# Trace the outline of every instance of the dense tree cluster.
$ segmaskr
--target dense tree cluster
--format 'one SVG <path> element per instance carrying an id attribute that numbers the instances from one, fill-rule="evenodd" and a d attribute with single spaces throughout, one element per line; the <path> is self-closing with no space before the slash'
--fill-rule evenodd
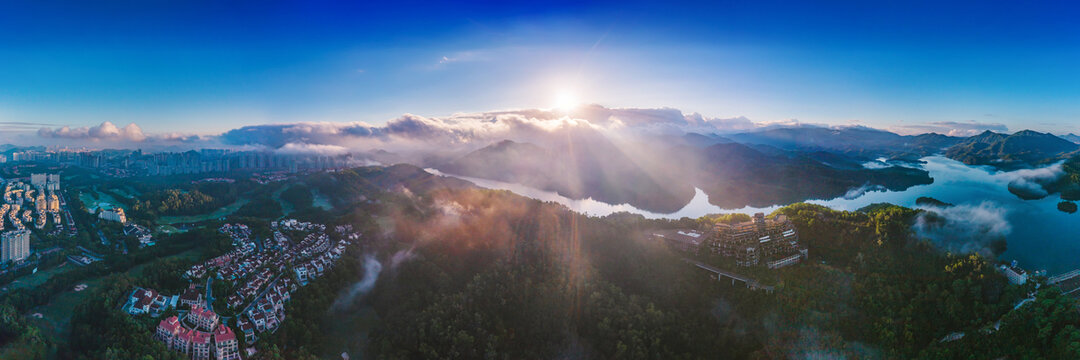
<path id="1" fill-rule="evenodd" d="M 1080 201 L 1080 155 L 1076 155 L 1062 162 L 1063 175 L 1053 182 L 1044 186 L 1048 192 L 1059 192 L 1062 200 L 1069 201 Z"/>
<path id="2" fill-rule="evenodd" d="M 1078 208 L 1075 202 L 1068 201 L 1063 201 L 1058 203 L 1057 207 L 1060 211 L 1072 214 L 1077 212 Z"/>
<path id="3" fill-rule="evenodd" d="M 300 184 L 296 184 L 284 190 L 281 194 L 281 199 L 282 199 L 292 204 L 295 209 L 303 209 L 313 206 L 314 198 L 310 190 L 306 185 Z"/>
<path id="4" fill-rule="evenodd" d="M 894 206 L 879 206 L 865 212 L 841 212 L 814 205 L 797 204 L 779 210 L 792 217 L 815 258 L 824 259 L 830 266 L 816 265 L 808 273 L 820 271 L 833 274 L 827 281 L 785 279 L 781 297 L 796 322 L 812 322 L 811 316 L 827 319 L 826 325 L 839 331 L 845 339 L 874 343 L 893 357 L 910 358 L 952 332 L 977 331 L 1005 315 L 1032 288 L 1008 285 L 1004 277 L 994 270 L 991 262 L 977 255 L 955 255 L 941 253 L 927 242 L 918 240 L 911 232 L 909 225 L 918 211 Z M 792 294 L 792 286 L 805 289 Z"/>
<path id="5" fill-rule="evenodd" d="M 267 194 L 256 197 L 249 202 L 245 204 L 233 214 L 234 216 L 245 217 L 250 217 L 266 219 L 275 219 L 284 215 L 281 204 L 273 199 Z"/>
<path id="6" fill-rule="evenodd" d="M 431 238 L 416 249 L 413 257 L 382 277 L 370 300 L 382 320 L 372 334 L 370 353 L 378 358 L 548 358 L 581 356 L 599 358 L 668 358 L 743 357 L 754 348 L 752 339 L 728 331 L 711 313 L 718 284 L 680 261 L 677 255 L 640 235 L 639 218 L 590 218 L 571 213 L 558 206 L 524 199 L 504 192 L 466 191 L 436 194 L 417 203 L 426 220 L 418 224 L 402 224 L 396 228 L 403 241 Z M 725 352 L 718 354 L 715 348 L 727 344 Z"/>
<path id="7" fill-rule="evenodd" d="M 150 218 L 154 215 L 166 216 L 171 215 L 190 215 L 204 213 L 212 211 L 236 201 L 238 197 L 238 188 L 237 184 L 212 182 L 185 186 L 181 188 L 171 188 L 148 192 L 141 195 L 139 200 L 135 200 L 129 205 L 131 212 Z"/>
<path id="8" fill-rule="evenodd" d="M 114 275 L 102 280 L 102 286 L 98 289 L 74 310 L 71 320 L 71 332 L 66 356 L 78 359 L 182 359 L 181 354 L 169 350 L 163 343 L 152 338 L 157 323 L 147 317 L 134 317 L 122 311 L 119 306 L 135 286 L 147 286 L 147 284 L 125 275 Z"/>
<path id="9" fill-rule="evenodd" d="M 24 316 L 12 305 L 0 302 L 0 345 L 2 349 L 0 353 L 0 358 L 7 359 L 42 359 L 51 355 L 55 350 L 55 343 L 34 326 L 29 324 Z"/>

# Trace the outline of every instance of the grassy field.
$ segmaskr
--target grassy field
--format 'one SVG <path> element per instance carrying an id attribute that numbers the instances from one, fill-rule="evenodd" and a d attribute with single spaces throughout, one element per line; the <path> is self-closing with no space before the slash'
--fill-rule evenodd
<path id="1" fill-rule="evenodd" d="M 215 219 L 227 216 L 239 210 L 244 205 L 251 201 L 246 198 L 240 198 L 234 203 L 218 209 L 213 212 L 205 214 L 184 216 L 166 216 L 160 217 L 156 223 L 163 224 L 192 223 Z"/>
<path id="2" fill-rule="evenodd" d="M 28 314 L 32 322 L 37 325 L 51 338 L 57 341 L 66 341 L 69 335 L 70 318 L 76 306 L 80 303 L 99 286 L 103 278 L 93 278 L 79 283 L 87 285 L 85 289 L 77 291 L 73 288 L 59 294 L 52 299 L 48 304 L 32 309 Z M 191 249 L 165 258 L 176 258 L 197 259 L 199 255 L 198 250 Z M 147 262 L 131 268 L 126 273 L 136 278 L 140 276 L 144 268 L 151 263 Z M 37 314 L 41 315 L 40 319 Z"/>
<path id="3" fill-rule="evenodd" d="M 87 192 L 79 192 L 79 200 L 87 207 L 88 211 L 93 212 L 97 210 L 100 203 L 107 203 L 117 207 L 122 207 L 120 201 L 105 193 L 97 192 L 96 186 L 94 189 L 100 197 L 95 198 Z"/>
<path id="4" fill-rule="evenodd" d="M 36 273 L 19 278 L 13 281 L 5 287 L 8 290 L 13 290 L 38 286 L 42 284 L 54 275 L 69 270 L 75 266 L 64 262 L 58 266 L 45 270 L 41 270 Z"/>
<path id="5" fill-rule="evenodd" d="M 155 232 L 166 235 L 186 232 L 186 230 L 182 230 L 175 227 L 171 225 L 160 225 L 155 228 Z"/>
<path id="6" fill-rule="evenodd" d="M 60 342 L 67 341 L 70 324 L 70 319 L 75 307 L 83 301 L 85 297 L 92 293 L 101 282 L 101 278 L 95 278 L 79 283 L 87 286 L 83 290 L 77 291 L 73 288 L 54 297 L 48 304 L 35 308 L 30 311 L 30 318 L 33 323 L 41 328 L 44 333 L 54 340 Z M 37 314 L 41 315 L 40 319 Z"/>

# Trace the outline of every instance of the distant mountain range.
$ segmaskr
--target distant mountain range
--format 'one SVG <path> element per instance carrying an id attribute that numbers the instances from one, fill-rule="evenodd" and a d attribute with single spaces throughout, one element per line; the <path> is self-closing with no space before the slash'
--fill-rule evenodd
<path id="1" fill-rule="evenodd" d="M 557 192 L 564 196 L 577 199 L 590 198 L 613 204 L 627 203 L 654 211 L 673 212 L 685 205 L 695 194 L 690 184 L 680 180 L 677 174 L 660 171 L 630 157 L 605 138 L 597 134 L 587 137 L 583 134 L 575 133 L 559 146 L 548 149 L 533 144 L 504 141 L 482 148 L 454 161 L 439 166 L 440 170 L 449 173 L 522 184 L 541 189 Z"/>
<path id="2" fill-rule="evenodd" d="M 948 157 L 968 164 L 989 165 L 1012 168 L 1037 165 L 1059 160 L 1069 156 L 1080 148 L 1080 136 L 1069 134 L 1068 139 L 1050 134 L 1026 130 L 1010 134 L 1004 134 L 987 131 L 971 137 L 955 137 L 932 133 L 905 136 L 886 131 L 864 127 L 830 128 L 805 126 L 807 127 L 779 128 L 762 131 L 730 135 L 726 136 L 737 142 L 747 144 L 762 144 L 788 150 L 833 152 L 862 157 L 918 157 L 940 153 Z"/>
<path id="3" fill-rule="evenodd" d="M 1059 136 L 1063 139 L 1067 140 L 1074 143 L 1080 144 L 1080 135 L 1072 134 L 1074 133 L 1070 133 L 1065 135 Z"/>
<path id="4" fill-rule="evenodd" d="M 992 165 L 1006 167 L 1020 167 L 1041 164 L 1062 159 L 1080 149 L 1080 145 L 1048 133 L 1041 133 L 1029 130 L 1025 130 L 1010 134 L 1002 134 L 989 131 L 965 139 L 947 149 L 945 156 L 971 165 Z"/>
<path id="5" fill-rule="evenodd" d="M 835 128 L 802 126 L 723 135 L 690 133 L 678 135 L 644 135 L 633 137 L 608 138 L 606 134 L 586 127 L 559 131 L 536 141 L 505 140 L 471 151 L 409 157 L 409 162 L 453 174 L 520 184 L 557 193 L 573 199 L 589 198 L 612 204 L 626 203 L 650 211 L 668 213 L 679 210 L 693 198 L 695 188 L 704 190 L 712 204 L 727 208 L 784 204 L 811 199 L 825 199 L 858 195 L 867 190 L 899 190 L 933 181 L 925 170 L 879 163 L 866 167 L 869 161 L 880 158 L 914 161 L 924 156 L 940 154 L 965 163 L 1010 168 L 1031 167 L 1067 158 L 1078 152 L 1080 145 L 1057 136 L 1026 130 L 1011 134 L 1001 134 L 988 131 L 971 137 L 959 137 L 937 134 L 905 135 L 859 126 Z M 375 152 L 370 157 L 384 163 L 406 162 L 397 153 Z"/>
<path id="6" fill-rule="evenodd" d="M 714 205 L 731 208 L 782 204 L 817 198 L 835 198 L 861 187 L 899 189 L 933 182 L 926 171 L 900 167 L 877 169 L 863 168 L 860 162 L 833 153 L 787 151 L 766 146 L 753 147 L 732 142 L 703 142 L 696 136 L 664 149 L 658 149 L 655 158 L 640 157 L 632 159 L 611 143 L 591 141 L 572 144 L 569 149 L 551 150 L 534 144 L 505 141 L 480 149 L 452 162 L 441 165 L 439 169 L 448 173 L 523 184 L 577 199 L 588 197 L 614 204 L 627 203 L 646 210 L 671 213 L 679 209 L 693 197 L 693 188 L 699 188 L 706 192 Z"/>
<path id="7" fill-rule="evenodd" d="M 747 144 L 762 144 L 788 150 L 819 150 L 867 156 L 889 155 L 894 156 L 909 154 L 922 156 L 941 152 L 946 148 L 960 142 L 963 138 L 932 133 L 906 136 L 886 131 L 860 126 L 833 128 L 805 126 L 801 127 L 778 128 L 755 132 L 735 134 L 727 136 L 737 142 Z"/>
<path id="8" fill-rule="evenodd" d="M 730 143 L 711 146 L 694 156 L 695 163 L 685 171 L 693 174 L 694 185 L 705 191 L 713 204 L 724 207 L 739 207 L 748 205 L 758 207 L 802 201 L 808 199 L 830 199 L 844 196 L 853 190 L 857 192 L 873 189 L 901 190 L 916 185 L 933 183 L 926 171 L 917 169 L 897 166 L 877 169 L 864 168 L 860 163 L 828 153 L 780 152 L 764 152 L 742 144 Z"/>

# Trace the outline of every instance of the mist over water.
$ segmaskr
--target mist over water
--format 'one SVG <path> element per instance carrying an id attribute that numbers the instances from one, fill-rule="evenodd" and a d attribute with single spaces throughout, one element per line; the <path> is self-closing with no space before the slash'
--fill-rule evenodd
<path id="1" fill-rule="evenodd" d="M 1006 237 L 1008 250 L 999 257 L 1003 260 L 1019 260 L 1023 267 L 1034 270 L 1048 270 L 1051 275 L 1080 267 L 1080 215 L 1062 213 L 1055 208 L 1060 198 L 1055 194 L 1039 200 L 1022 200 L 1008 191 L 1009 184 L 1058 173 L 1053 167 L 1005 172 L 982 166 L 971 166 L 940 156 L 922 158 L 925 163 L 917 166 L 928 171 L 934 180 L 932 184 L 915 186 L 903 191 L 890 191 L 872 188 L 854 189 L 841 198 L 809 200 L 805 202 L 827 206 L 834 209 L 851 211 L 876 203 L 889 203 L 914 208 L 916 199 L 923 196 L 930 197 L 959 206 L 958 210 L 944 212 L 945 216 L 954 215 L 949 224 L 959 231 L 955 234 L 935 233 L 934 237 L 948 242 L 950 250 L 973 250 L 977 244 L 969 243 L 985 230 Z M 457 177 L 485 188 L 506 190 L 538 200 L 559 203 L 575 211 L 594 216 L 603 216 L 618 212 L 625 212 L 642 215 L 648 218 L 693 218 L 716 213 L 742 213 L 771 212 L 786 204 L 760 208 L 754 207 L 727 209 L 710 204 L 708 196 L 698 188 L 692 200 L 680 210 L 667 215 L 643 210 L 627 204 L 609 204 L 590 199 L 574 200 L 555 193 L 517 184 L 445 174 L 433 169 L 427 169 L 433 174 Z M 967 225 L 964 210 L 971 210 L 980 214 L 998 214 L 1005 224 L 995 225 L 996 218 Z"/>

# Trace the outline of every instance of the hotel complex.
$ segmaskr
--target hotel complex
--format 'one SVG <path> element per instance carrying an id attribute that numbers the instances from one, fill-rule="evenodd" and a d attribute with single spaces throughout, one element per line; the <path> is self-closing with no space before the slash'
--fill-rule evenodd
<path id="1" fill-rule="evenodd" d="M 713 226 L 713 235 L 709 242 L 711 250 L 726 257 L 734 257 L 737 265 L 742 266 L 754 266 L 764 262 L 771 269 L 779 268 L 797 263 L 805 259 L 808 254 L 806 249 L 800 246 L 798 236 L 795 228 L 791 221 L 784 215 L 777 215 L 768 219 L 763 213 L 756 213 L 752 220 L 734 224 L 718 223 Z"/>

